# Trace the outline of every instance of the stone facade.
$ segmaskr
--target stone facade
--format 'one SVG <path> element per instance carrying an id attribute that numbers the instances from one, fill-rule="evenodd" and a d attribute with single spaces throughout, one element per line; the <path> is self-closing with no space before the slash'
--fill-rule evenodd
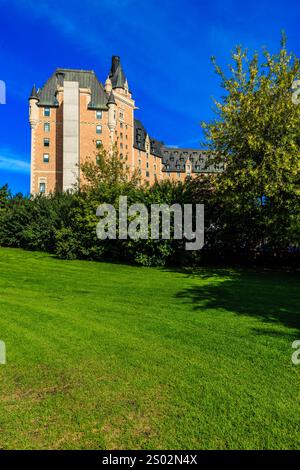
<path id="1" fill-rule="evenodd" d="M 208 154 L 199 150 L 170 148 L 150 136 L 142 124 L 134 115 L 136 107 L 118 56 L 113 56 L 111 69 L 104 86 L 100 82 L 93 71 L 65 69 L 57 69 L 41 89 L 37 90 L 34 86 L 29 99 L 29 118 L 31 129 L 31 183 L 30 190 L 32 194 L 75 189 L 80 183 L 80 164 L 86 161 L 96 161 L 98 147 L 102 144 L 108 151 L 116 141 L 118 147 L 120 158 L 125 160 L 131 174 L 137 169 L 143 182 L 148 182 L 151 186 L 156 180 L 169 179 L 182 181 L 188 176 L 217 170 L 208 165 Z"/>

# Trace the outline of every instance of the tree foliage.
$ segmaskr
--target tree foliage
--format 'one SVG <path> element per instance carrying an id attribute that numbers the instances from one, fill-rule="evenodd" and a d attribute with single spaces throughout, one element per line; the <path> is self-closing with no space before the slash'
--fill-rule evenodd
<path id="1" fill-rule="evenodd" d="M 249 249 L 256 250 L 260 247 L 269 245 L 274 251 L 284 249 L 290 244 L 299 244 L 299 226 L 300 114 L 300 106 L 296 106 L 292 100 L 292 85 L 300 76 L 300 60 L 286 49 L 286 37 L 283 35 L 279 52 L 272 54 L 264 49 L 262 55 L 256 53 L 250 58 L 248 51 L 238 47 L 233 52 L 228 74 L 218 65 L 214 57 L 213 62 L 216 72 L 220 78 L 224 94 L 219 101 L 215 101 L 215 118 L 210 122 L 203 125 L 207 141 L 216 163 L 223 166 L 224 172 L 216 179 L 216 193 L 226 213 L 224 225 L 225 231 L 238 234 L 236 240 L 244 246 L 248 245 Z"/>

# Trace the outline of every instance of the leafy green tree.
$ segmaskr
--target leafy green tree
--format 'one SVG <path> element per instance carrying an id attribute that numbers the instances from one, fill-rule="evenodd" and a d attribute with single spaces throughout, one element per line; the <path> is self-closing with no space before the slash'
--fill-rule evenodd
<path id="1" fill-rule="evenodd" d="M 8 201 L 11 196 L 11 193 L 9 189 L 8 184 L 6 184 L 0 188 L 0 209 L 5 207 Z"/>
<path id="2" fill-rule="evenodd" d="M 121 161 L 116 142 L 111 150 L 107 150 L 102 146 L 99 148 L 95 162 L 89 161 L 82 164 L 80 168 L 83 179 L 81 186 L 81 191 L 97 194 L 101 193 L 102 194 L 111 189 L 115 192 L 120 193 L 136 188 L 139 185 L 140 181 L 136 172 L 130 175 L 130 169 L 126 160 L 122 160 Z"/>
<path id="3" fill-rule="evenodd" d="M 227 73 L 212 59 L 216 72 L 221 80 L 221 85 L 225 92 L 219 101 L 215 101 L 215 118 L 203 126 L 209 148 L 214 156 L 215 164 L 223 166 L 224 172 L 216 179 L 215 192 L 223 209 L 222 233 L 221 238 L 231 240 L 233 245 L 252 252 L 259 250 L 263 246 L 269 246 L 275 253 L 299 242 L 299 224 L 300 116 L 300 105 L 295 105 L 292 100 L 292 88 L 294 81 L 300 78 L 300 63 L 298 58 L 286 50 L 286 39 L 283 33 L 279 52 L 272 54 L 264 49 L 261 56 L 257 52 L 250 58 L 248 51 L 237 46 L 232 55 L 232 62 Z"/>

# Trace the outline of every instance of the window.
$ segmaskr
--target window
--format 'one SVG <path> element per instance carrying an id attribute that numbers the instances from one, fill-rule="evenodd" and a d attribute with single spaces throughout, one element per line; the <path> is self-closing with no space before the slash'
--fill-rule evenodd
<path id="1" fill-rule="evenodd" d="M 48 123 L 44 123 L 44 132 L 50 132 L 50 123 L 46 122 Z"/>
<path id="2" fill-rule="evenodd" d="M 96 148 L 100 148 L 102 144 L 102 141 L 100 140 L 96 140 Z"/>
<path id="3" fill-rule="evenodd" d="M 177 177 L 180 178 L 181 174 L 180 172 L 177 172 Z"/>
<path id="4" fill-rule="evenodd" d="M 120 111 L 119 115 L 120 119 L 124 119 L 124 112 L 122 111 Z"/>
<path id="5" fill-rule="evenodd" d="M 146 162 L 146 168 L 149 168 L 149 162 Z"/>
<path id="6" fill-rule="evenodd" d="M 97 134 L 101 134 L 102 132 L 102 125 L 97 125 L 96 128 L 96 132 Z"/>
<path id="7" fill-rule="evenodd" d="M 44 182 L 40 182 L 39 185 L 39 192 L 43 194 L 45 193 L 46 189 L 46 183 Z"/>
<path id="8" fill-rule="evenodd" d="M 99 119 L 97 120 L 102 119 L 102 111 L 96 111 L 96 119 Z"/>
<path id="9" fill-rule="evenodd" d="M 139 166 L 141 166 L 141 162 L 140 158 L 138 162 Z"/>
<path id="10" fill-rule="evenodd" d="M 123 128 L 123 124 L 124 123 L 120 122 L 120 128 Z"/>
<path id="11" fill-rule="evenodd" d="M 120 159 L 123 159 L 123 155 L 124 154 L 120 153 Z"/>
<path id="12" fill-rule="evenodd" d="M 49 147 L 50 145 L 50 139 L 48 138 L 44 138 L 44 147 Z"/>
<path id="13" fill-rule="evenodd" d="M 146 171 L 146 177 L 149 177 L 150 175 L 148 171 Z"/>
<path id="14" fill-rule="evenodd" d="M 120 143 L 120 149 L 123 149 L 123 145 L 124 144 Z"/>
<path id="15" fill-rule="evenodd" d="M 120 136 L 121 140 L 123 137 L 123 133 L 121 131 Z"/>
<path id="16" fill-rule="evenodd" d="M 50 108 L 49 107 L 45 107 L 44 110 L 44 115 L 45 117 L 49 117 L 50 115 Z"/>
<path id="17" fill-rule="evenodd" d="M 49 154 L 47 153 L 46 152 L 43 156 L 43 162 L 45 163 L 49 163 Z"/>

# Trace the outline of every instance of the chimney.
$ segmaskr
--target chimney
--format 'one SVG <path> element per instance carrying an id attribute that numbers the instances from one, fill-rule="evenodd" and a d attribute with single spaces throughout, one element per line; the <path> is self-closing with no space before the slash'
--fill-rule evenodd
<path id="1" fill-rule="evenodd" d="M 120 63 L 120 57 L 118 56 L 112 56 L 112 60 L 111 71 L 110 76 L 113 76 L 115 73 Z"/>

